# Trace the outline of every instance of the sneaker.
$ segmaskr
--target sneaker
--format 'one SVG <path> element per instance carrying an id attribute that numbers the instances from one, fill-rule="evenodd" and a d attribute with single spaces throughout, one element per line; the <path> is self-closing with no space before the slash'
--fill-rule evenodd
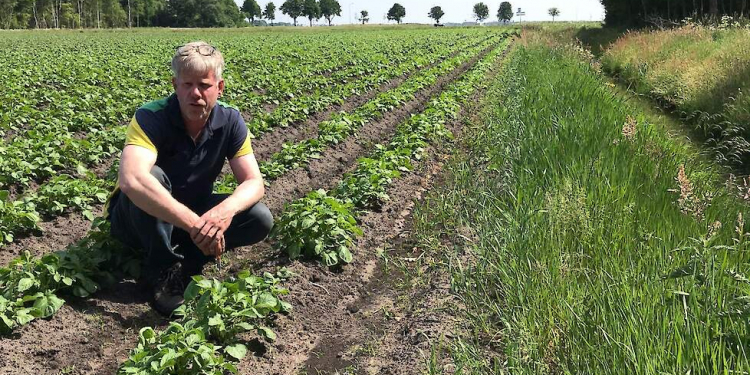
<path id="1" fill-rule="evenodd" d="M 173 265 L 162 272 L 155 284 L 153 289 L 154 307 L 158 312 L 166 316 L 170 316 L 174 310 L 184 303 L 184 292 L 187 286 L 186 279 L 182 265 L 178 262 Z"/>

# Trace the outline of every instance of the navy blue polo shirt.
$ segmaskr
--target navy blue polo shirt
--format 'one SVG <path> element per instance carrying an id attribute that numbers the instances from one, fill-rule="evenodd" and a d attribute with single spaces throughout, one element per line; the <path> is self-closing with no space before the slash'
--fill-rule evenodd
<path id="1" fill-rule="evenodd" d="M 252 153 L 251 136 L 240 113 L 237 109 L 219 101 L 213 109 L 203 131 L 195 142 L 187 133 L 176 95 L 174 94 L 166 98 L 148 103 L 137 110 L 127 129 L 125 145 L 134 145 L 151 150 L 157 155 L 156 164 L 167 174 L 172 186 L 172 195 L 178 201 L 192 208 L 212 193 L 214 183 L 223 168 L 224 161 Z M 114 194 L 119 193 L 116 187 Z"/>

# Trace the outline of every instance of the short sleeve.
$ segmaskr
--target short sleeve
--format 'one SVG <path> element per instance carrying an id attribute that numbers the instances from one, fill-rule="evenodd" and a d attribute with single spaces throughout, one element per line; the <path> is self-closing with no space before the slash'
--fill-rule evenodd
<path id="1" fill-rule="evenodd" d="M 233 122 L 232 131 L 230 138 L 227 156 L 227 159 L 233 159 L 253 153 L 251 142 L 252 136 L 248 130 L 242 116 L 237 113 L 237 120 Z"/>
<path id="2" fill-rule="evenodd" d="M 150 150 L 157 154 L 158 135 L 155 130 L 156 130 L 154 125 L 149 123 L 149 119 L 145 118 L 143 114 L 138 111 L 129 124 L 127 129 L 126 136 L 125 145 L 136 145 Z"/>

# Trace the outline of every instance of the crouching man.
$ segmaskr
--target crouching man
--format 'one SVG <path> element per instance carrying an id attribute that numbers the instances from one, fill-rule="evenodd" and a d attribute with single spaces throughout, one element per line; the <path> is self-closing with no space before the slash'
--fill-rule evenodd
<path id="1" fill-rule="evenodd" d="M 154 306 L 160 313 L 168 315 L 183 302 L 184 290 L 192 275 L 199 274 L 206 263 L 221 256 L 225 249 L 254 244 L 266 238 L 274 224 L 269 208 L 259 201 L 264 194 L 264 183 L 251 147 L 251 137 L 239 112 L 218 100 L 226 85 L 221 76 L 225 61 L 217 49 L 203 42 L 193 42 L 178 48 L 172 60 L 174 93 L 169 97 L 146 104 L 137 110 L 127 129 L 126 141 L 121 157 L 117 187 L 108 206 L 112 235 L 130 247 L 145 249 L 144 282 L 153 290 Z M 213 185 L 223 167 L 226 158 L 239 185 L 232 194 L 213 194 Z"/>

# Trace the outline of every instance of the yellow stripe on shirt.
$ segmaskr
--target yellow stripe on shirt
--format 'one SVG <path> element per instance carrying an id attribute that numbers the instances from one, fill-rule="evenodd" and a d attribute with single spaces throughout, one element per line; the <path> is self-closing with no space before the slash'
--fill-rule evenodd
<path id="1" fill-rule="evenodd" d="M 243 144 L 237 152 L 232 158 L 232 159 L 254 153 L 251 144 L 251 140 L 252 136 L 248 133 L 245 140 Z"/>
<path id="2" fill-rule="evenodd" d="M 135 145 L 143 147 L 157 153 L 157 149 L 149 137 L 145 133 L 138 122 L 134 116 L 127 129 L 125 145 Z"/>

